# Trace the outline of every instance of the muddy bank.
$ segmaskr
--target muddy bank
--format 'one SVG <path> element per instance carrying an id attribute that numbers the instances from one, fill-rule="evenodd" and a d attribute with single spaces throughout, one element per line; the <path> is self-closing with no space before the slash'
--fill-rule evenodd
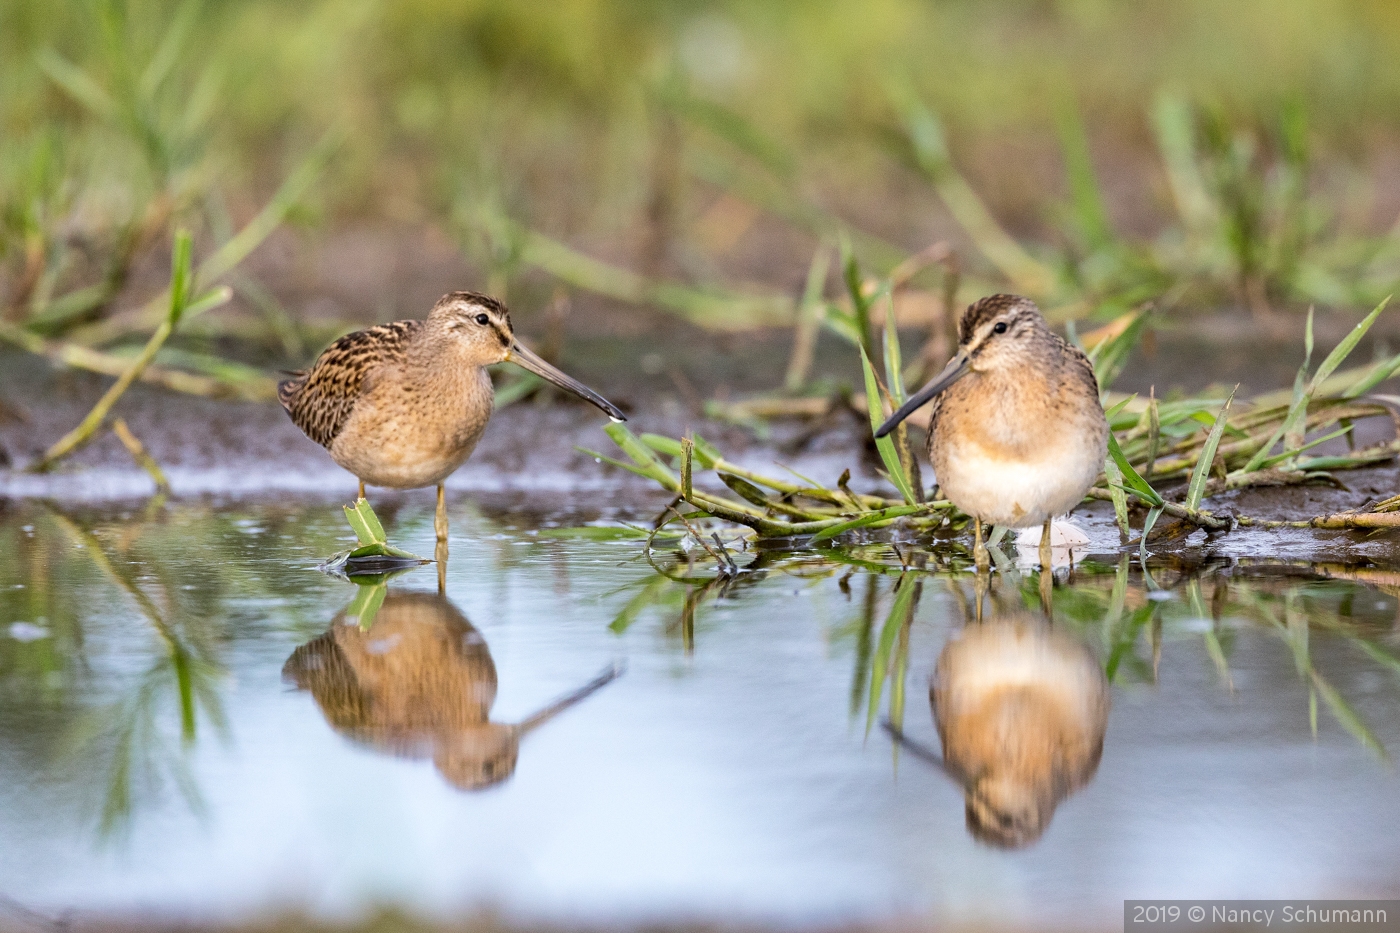
<path id="1" fill-rule="evenodd" d="M 738 462 L 771 474 L 785 466 L 829 485 L 848 467 L 858 490 L 883 490 L 864 419 L 846 410 L 819 423 L 774 423 L 768 436 L 703 417 L 704 400 L 770 389 L 780 381 L 789 347 L 788 334 L 768 332 L 739 339 L 650 324 L 632 335 L 611 334 L 606 314 L 580 314 L 569 326 L 592 322 L 597 329 L 569 335 L 560 348 L 562 365 L 624 407 L 634 431 L 676 436 L 694 430 Z M 298 430 L 276 404 L 207 400 L 136 385 L 116 410 L 166 471 L 174 495 L 249 498 L 288 496 L 343 501 L 354 494 L 355 480 Z M 475 455 L 448 482 L 449 491 L 500 509 L 637 519 L 651 518 L 667 498 L 653 483 L 593 459 L 579 447 L 618 457 L 596 410 L 553 396 L 520 402 L 496 413 Z M 46 476 L 24 472 L 46 447 L 77 423 L 111 382 L 102 376 L 54 368 L 41 359 L 16 352 L 0 352 L 0 498 L 44 497 L 69 502 L 129 501 L 150 495 L 153 483 L 109 431 Z M 1236 316 L 1219 316 L 1190 321 L 1173 319 L 1134 356 L 1115 387 L 1127 391 L 1240 383 L 1240 395 L 1287 385 L 1299 363 L 1302 321 L 1287 320 L 1274 332 L 1261 332 Z M 1296 520 L 1365 506 L 1400 489 L 1400 467 L 1390 464 L 1337 474 L 1345 488 L 1317 486 L 1254 490 L 1215 496 L 1208 505 L 1217 514 L 1242 513 L 1266 519 Z M 1202 532 L 1165 539 L 1157 547 L 1258 555 L 1280 546 L 1313 556 L 1322 551 L 1348 559 L 1392 561 L 1388 535 L 1238 529 L 1209 540 Z M 835 386 L 859 384 L 849 348 L 829 336 L 819 346 L 816 370 Z M 1120 543 L 1106 504 L 1076 509 L 1076 521 L 1088 526 L 1095 551 L 1112 552 Z M 1384 419 L 1368 419 L 1357 426 L 1358 446 L 1391 439 L 1392 426 Z M 1318 343 L 1325 348 L 1349 322 L 1340 316 L 1320 321 Z M 1364 342 L 1353 357 L 1358 363 L 1388 350 L 1383 334 Z M 413 503 L 425 493 L 379 490 L 375 501 Z M 920 333 L 905 333 L 907 352 L 916 352 Z M 1340 439 L 1318 450 L 1345 450 Z"/>
<path id="2" fill-rule="evenodd" d="M 332 462 L 326 451 L 307 439 L 276 404 L 209 400 L 137 385 L 122 400 L 118 411 L 166 472 L 175 495 L 257 496 L 287 494 L 342 498 L 355 492 L 355 478 Z M 80 420 L 110 383 L 106 378 L 80 372 L 55 370 L 33 357 L 0 354 L 0 393 L 11 410 L 0 425 L 0 445 L 7 460 L 0 472 L 0 497 L 49 497 L 66 500 L 101 501 L 148 496 L 153 484 L 112 433 L 105 432 L 50 474 L 25 473 L 24 467 Z M 601 429 L 608 421 L 594 408 L 553 398 L 520 402 L 495 414 L 474 456 L 448 482 L 449 489 L 461 492 L 643 495 L 656 491 L 651 483 L 593 459 L 576 448 L 589 448 L 614 457 L 621 454 Z M 770 444 L 757 443 L 750 431 L 698 417 L 680 398 L 596 372 L 584 376 L 625 407 L 635 430 L 679 436 L 687 430 L 697 431 L 732 455 L 755 459 L 767 468 L 775 458 L 832 483 L 847 466 L 867 483 L 877 482 L 873 472 L 862 468 L 860 422 L 854 417 L 837 419 L 831 429 L 796 448 L 791 443 L 805 432 L 801 425 L 780 426 Z"/>

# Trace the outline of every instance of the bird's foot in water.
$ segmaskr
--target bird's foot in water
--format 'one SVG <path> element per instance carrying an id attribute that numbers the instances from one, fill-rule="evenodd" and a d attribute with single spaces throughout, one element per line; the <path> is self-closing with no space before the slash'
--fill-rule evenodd
<path id="1" fill-rule="evenodd" d="M 1087 552 L 1091 540 L 1083 530 L 1066 519 L 1056 519 L 1051 522 L 1048 549 L 1043 540 L 1044 525 L 1023 529 L 1017 535 L 1016 541 L 1017 563 L 1023 567 L 1038 567 L 1055 571 L 1067 569 L 1073 565 L 1074 561 Z"/>

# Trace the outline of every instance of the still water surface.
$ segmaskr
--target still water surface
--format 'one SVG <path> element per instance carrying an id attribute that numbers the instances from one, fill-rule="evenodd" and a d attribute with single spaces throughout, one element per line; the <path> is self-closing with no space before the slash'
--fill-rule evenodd
<path id="1" fill-rule="evenodd" d="M 1055 592 L 1052 624 L 1040 615 L 1034 574 L 995 574 L 978 624 L 971 575 L 901 570 L 901 554 L 877 544 L 844 556 L 739 553 L 751 571 L 725 582 L 709 560 L 679 561 L 676 541 L 660 541 L 649 563 L 640 540 L 604 529 L 568 532 L 569 518 L 456 512 L 444 593 L 431 564 L 370 590 L 316 571 L 319 560 L 347 545 L 346 527 L 326 504 L 176 504 L 146 513 L 60 510 L 35 503 L 0 510 L 0 893 L 38 911 L 236 917 L 291 907 L 340 918 L 386 902 L 438 917 L 487 905 L 517 916 L 600 921 L 693 918 L 803 923 L 914 917 L 1058 924 L 1077 917 L 1114 925 L 1124 898 L 1400 896 L 1400 782 L 1388 758 L 1400 748 L 1400 574 L 1345 565 L 1172 559 L 1143 572 L 1113 553 L 1084 561 Z M 431 552 L 431 514 L 406 508 L 384 516 L 400 545 Z M 881 724 L 898 723 L 910 744 L 898 746 Z"/>

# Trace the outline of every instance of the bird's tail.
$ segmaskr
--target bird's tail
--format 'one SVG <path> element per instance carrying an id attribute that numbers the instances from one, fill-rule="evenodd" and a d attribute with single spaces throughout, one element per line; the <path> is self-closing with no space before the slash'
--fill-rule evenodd
<path id="1" fill-rule="evenodd" d="M 306 374 L 302 371 L 289 371 L 288 373 L 292 378 L 279 382 L 277 386 L 277 394 L 279 402 L 287 412 L 291 413 L 294 400 L 305 384 Z"/>

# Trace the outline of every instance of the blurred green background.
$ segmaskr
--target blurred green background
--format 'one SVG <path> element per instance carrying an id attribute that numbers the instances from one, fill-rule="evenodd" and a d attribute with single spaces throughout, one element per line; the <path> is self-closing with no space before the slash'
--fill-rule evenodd
<path id="1" fill-rule="evenodd" d="M 35 336 L 111 353 L 155 325 L 138 311 L 162 285 L 173 230 L 188 226 L 204 259 L 236 241 L 200 274 L 234 285 L 234 303 L 199 326 L 205 332 L 297 360 L 349 320 L 427 310 L 379 296 L 312 326 L 305 296 L 334 286 L 336 262 L 309 280 L 245 261 L 280 226 L 291 225 L 298 255 L 325 252 L 339 230 L 372 230 L 370 253 L 448 243 L 447 282 L 508 293 L 517 313 L 542 312 L 565 289 L 637 315 L 677 314 L 696 325 L 728 330 L 796 323 L 814 252 L 829 251 L 815 299 L 839 292 L 839 261 L 879 279 L 934 242 L 956 256 L 961 291 L 940 288 L 938 269 L 918 262 L 909 283 L 928 290 L 930 303 L 906 302 L 911 322 L 938 316 L 938 296 L 1009 287 L 1034 296 L 1057 319 L 1110 319 L 1150 299 L 1163 308 L 1246 310 L 1261 320 L 1313 304 L 1365 311 L 1400 281 L 1400 253 L 1390 232 L 1400 207 L 1400 6 L 1386 0 L 942 0 L 764 0 L 745 2 L 351 0 L 156 2 L 9 0 L 0 7 L 0 298 L 8 343 L 55 354 Z M 216 378 L 236 378 L 208 354 L 182 363 Z"/>

